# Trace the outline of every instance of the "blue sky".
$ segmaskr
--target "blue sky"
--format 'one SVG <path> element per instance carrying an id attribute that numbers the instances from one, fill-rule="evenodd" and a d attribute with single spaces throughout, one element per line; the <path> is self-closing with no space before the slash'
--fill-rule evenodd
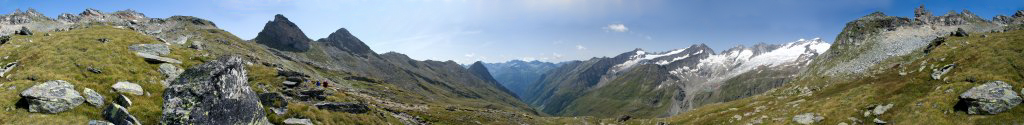
<path id="1" fill-rule="evenodd" d="M 553 61 L 584 60 L 593 57 L 613 56 L 636 48 L 642 48 L 649 51 L 664 51 L 704 43 L 719 51 L 739 45 L 749 45 L 759 43 L 781 43 L 794 41 L 798 39 L 821 37 L 830 43 L 847 22 L 875 11 L 882 11 L 889 15 L 904 16 L 913 16 L 913 9 L 922 4 L 938 16 L 949 11 L 967 9 L 987 19 L 998 14 L 1010 15 L 1016 10 L 1024 10 L 1024 1 L 1018 0 L 762 0 L 329 0 L 178 0 L 172 1 L 134 0 L 85 1 L 43 0 L 1 0 L 0 12 L 11 12 L 17 9 L 34 8 L 52 18 L 61 13 L 79 13 L 86 8 L 95 8 L 105 12 L 128 9 L 139 11 L 150 17 L 164 18 L 174 15 L 195 16 L 213 21 L 221 28 L 225 29 L 244 39 L 254 38 L 266 22 L 273 19 L 273 14 L 283 14 L 298 25 L 310 38 L 317 39 L 322 38 L 339 28 L 347 28 L 376 51 L 381 53 L 391 51 L 403 53 L 420 60 L 454 60 L 460 63 L 470 63 L 477 60 L 488 62 L 502 62 L 513 59 Z"/>

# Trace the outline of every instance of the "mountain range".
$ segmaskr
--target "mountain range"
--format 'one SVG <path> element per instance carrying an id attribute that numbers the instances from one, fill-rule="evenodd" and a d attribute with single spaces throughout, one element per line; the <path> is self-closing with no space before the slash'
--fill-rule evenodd
<path id="1" fill-rule="evenodd" d="M 777 44 L 743 45 L 717 52 L 703 43 L 659 53 L 638 49 L 613 56 L 555 63 L 517 60 L 500 63 L 475 62 L 465 66 L 451 61 L 416 60 L 397 52 L 377 53 L 347 29 L 340 28 L 324 38 L 313 40 L 284 15 L 274 15 L 254 39 L 245 40 L 217 27 L 214 22 L 191 16 L 173 16 L 166 18 L 151 18 L 130 9 L 107 13 L 92 8 L 77 14 L 60 14 L 55 20 L 30 9 L 0 16 L 0 89 L 1 106 L 0 123 L 19 124 L 442 124 L 867 124 L 994 124 L 1023 123 L 1024 108 L 1013 108 L 1022 103 L 1017 90 L 1023 93 L 1024 63 L 1024 9 L 1010 16 L 997 16 L 990 20 L 983 19 L 966 10 L 936 16 L 922 6 L 915 9 L 913 18 L 892 16 L 877 11 L 849 22 L 832 43 L 816 38 Z"/>

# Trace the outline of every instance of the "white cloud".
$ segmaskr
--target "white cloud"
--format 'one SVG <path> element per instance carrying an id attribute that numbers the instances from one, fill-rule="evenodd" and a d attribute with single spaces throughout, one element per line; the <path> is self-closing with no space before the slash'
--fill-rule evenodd
<path id="1" fill-rule="evenodd" d="M 576 49 L 579 50 L 586 50 L 587 48 L 581 45 L 576 45 Z"/>
<path id="2" fill-rule="evenodd" d="M 607 31 L 624 32 L 626 32 L 630 30 L 623 24 L 610 24 L 603 28 L 604 29 Z"/>
<path id="3" fill-rule="evenodd" d="M 467 53 L 469 54 L 465 54 L 464 56 L 469 57 L 471 58 L 476 56 L 476 54 L 474 53 Z"/>
<path id="4" fill-rule="evenodd" d="M 552 53 L 553 58 L 556 59 L 560 59 L 564 56 L 558 53 Z"/>

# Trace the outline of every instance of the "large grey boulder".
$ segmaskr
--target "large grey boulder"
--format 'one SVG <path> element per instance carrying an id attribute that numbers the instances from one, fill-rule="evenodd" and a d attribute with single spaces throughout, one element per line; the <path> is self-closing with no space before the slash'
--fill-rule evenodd
<path id="1" fill-rule="evenodd" d="M 995 81 L 974 87 L 963 93 L 959 97 L 960 100 L 954 107 L 959 110 L 965 111 L 969 114 L 984 114 L 991 115 L 1010 110 L 1021 103 L 1022 99 L 1016 92 L 1012 90 L 1012 86 L 1002 81 Z"/>
<path id="2" fill-rule="evenodd" d="M 143 58 L 148 62 L 155 64 L 164 63 L 171 63 L 178 64 L 182 63 L 181 61 L 174 59 L 165 57 L 161 57 L 156 55 L 149 54 L 138 52 L 136 52 L 136 55 Z"/>
<path id="3" fill-rule="evenodd" d="M 187 69 L 165 89 L 164 93 L 163 114 L 159 124 L 196 124 L 200 125 L 211 124 L 221 125 L 224 124 L 270 124 L 267 120 L 263 107 L 260 103 L 259 98 L 250 88 L 247 78 L 247 73 L 243 59 L 235 56 L 224 56 L 212 61 Z"/>
<path id="4" fill-rule="evenodd" d="M 169 83 L 170 82 L 177 78 L 183 71 L 184 70 L 172 64 L 166 63 L 161 63 L 159 67 L 158 71 L 166 77 L 165 82 Z"/>
<path id="5" fill-rule="evenodd" d="M 127 109 L 117 104 L 112 104 L 103 110 L 103 117 L 108 121 L 114 124 L 119 125 L 142 125 L 137 118 L 133 116 L 129 113 Z"/>
<path id="6" fill-rule="evenodd" d="M 86 88 L 83 90 L 83 94 L 85 95 L 86 102 L 87 102 L 92 105 L 98 107 L 102 107 L 104 106 L 105 98 L 100 94 L 92 89 L 88 88 Z"/>
<path id="7" fill-rule="evenodd" d="M 128 82 L 118 82 L 113 85 L 112 86 L 113 89 L 118 92 L 122 93 L 126 93 L 136 95 L 142 95 L 145 93 L 144 92 L 143 88 L 139 85 L 134 83 Z"/>
<path id="8" fill-rule="evenodd" d="M 74 85 L 62 80 L 52 80 L 54 81 L 49 81 L 39 84 L 33 86 L 20 93 L 21 97 L 29 104 L 28 107 L 29 112 L 41 112 L 54 114 L 57 113 L 72 109 L 85 102 L 85 99 L 74 89 Z"/>
<path id="9" fill-rule="evenodd" d="M 137 44 L 129 47 L 132 50 L 140 53 L 144 53 L 152 55 L 162 56 L 166 56 L 170 53 L 170 49 L 167 45 L 163 44 Z"/>
<path id="10" fill-rule="evenodd" d="M 815 113 L 805 113 L 803 114 L 797 115 L 793 117 L 793 121 L 797 122 L 797 123 L 806 125 L 808 124 L 812 124 L 824 120 L 824 117 L 819 115 Z"/>

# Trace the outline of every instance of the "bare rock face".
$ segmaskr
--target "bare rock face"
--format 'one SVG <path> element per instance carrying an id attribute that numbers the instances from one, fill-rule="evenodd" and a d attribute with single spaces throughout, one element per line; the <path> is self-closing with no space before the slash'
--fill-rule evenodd
<path id="1" fill-rule="evenodd" d="M 231 56 L 224 56 L 216 60 L 187 69 L 175 81 L 171 82 L 164 92 L 163 117 L 162 115 L 161 124 L 196 124 L 200 125 L 213 124 L 219 125 L 226 124 L 270 124 L 267 120 L 264 110 L 256 93 L 251 90 L 246 76 L 247 72 L 242 58 Z"/>
<path id="2" fill-rule="evenodd" d="M 255 39 L 256 42 L 278 50 L 303 52 L 308 50 L 310 47 L 311 38 L 310 40 L 294 23 L 290 22 L 287 18 L 282 15 L 278 14 L 273 21 L 267 22 L 264 28 L 258 35 Z"/>

